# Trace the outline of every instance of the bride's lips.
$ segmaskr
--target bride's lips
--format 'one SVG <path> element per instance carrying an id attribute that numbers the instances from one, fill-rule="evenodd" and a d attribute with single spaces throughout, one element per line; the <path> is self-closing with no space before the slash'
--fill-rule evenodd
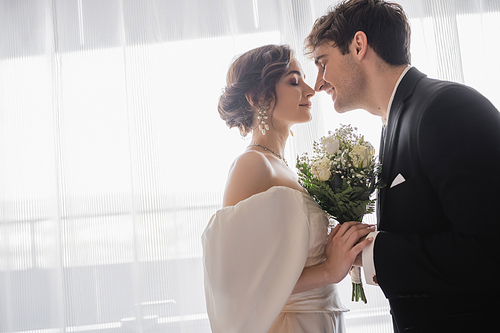
<path id="1" fill-rule="evenodd" d="M 312 103 L 306 103 L 304 104 L 299 104 L 299 106 L 301 106 L 310 108 L 312 105 Z"/>

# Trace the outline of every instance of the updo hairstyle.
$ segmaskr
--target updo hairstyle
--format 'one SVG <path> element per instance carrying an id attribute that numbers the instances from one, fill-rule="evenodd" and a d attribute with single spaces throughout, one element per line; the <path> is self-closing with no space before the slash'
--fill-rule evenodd
<path id="1" fill-rule="evenodd" d="M 292 50 L 286 45 L 266 45 L 249 51 L 241 55 L 231 64 L 227 74 L 226 86 L 219 99 L 218 108 L 219 115 L 226 123 L 229 128 L 236 127 L 240 130 L 241 135 L 245 136 L 252 131 L 254 119 L 254 109 L 247 99 L 245 95 L 248 94 L 251 101 L 255 104 L 268 110 L 272 102 L 276 105 L 277 99 L 275 87 L 288 68 L 291 58 L 293 55 Z"/>

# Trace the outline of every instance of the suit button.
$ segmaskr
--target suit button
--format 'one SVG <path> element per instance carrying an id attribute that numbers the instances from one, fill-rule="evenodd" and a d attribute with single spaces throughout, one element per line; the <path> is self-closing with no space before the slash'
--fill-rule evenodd
<path id="1" fill-rule="evenodd" d="M 406 298 L 406 295 L 401 294 L 397 296 L 400 298 Z"/>

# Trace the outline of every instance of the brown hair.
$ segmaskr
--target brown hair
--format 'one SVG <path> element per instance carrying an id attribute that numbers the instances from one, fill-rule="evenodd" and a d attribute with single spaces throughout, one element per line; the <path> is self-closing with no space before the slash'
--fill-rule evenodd
<path id="1" fill-rule="evenodd" d="M 246 52 L 238 57 L 231 65 L 227 74 L 226 86 L 219 99 L 218 110 L 220 116 L 230 128 L 235 127 L 239 129 L 242 136 L 244 136 L 252 131 L 254 118 L 254 109 L 247 100 L 246 95 L 247 93 L 252 102 L 264 107 L 267 109 L 274 100 L 276 106 L 277 99 L 275 87 L 287 69 L 293 54 L 292 50 L 286 45 L 266 45 Z"/>
<path id="2" fill-rule="evenodd" d="M 410 25 L 401 5 L 381 0 L 344 0 L 334 7 L 329 9 L 327 14 L 317 19 L 314 24 L 311 32 L 305 41 L 306 54 L 310 56 L 319 45 L 326 41 L 332 41 L 344 56 L 349 52 L 349 47 L 356 32 L 362 31 L 366 34 L 368 43 L 379 56 L 390 65 L 399 65 L 410 64 L 411 59 L 410 50 Z"/>

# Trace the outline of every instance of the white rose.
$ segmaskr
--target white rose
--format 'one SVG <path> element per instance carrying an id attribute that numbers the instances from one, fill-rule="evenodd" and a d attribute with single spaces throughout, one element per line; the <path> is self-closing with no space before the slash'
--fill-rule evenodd
<path id="1" fill-rule="evenodd" d="M 317 175 L 318 180 L 322 181 L 326 181 L 330 179 L 331 173 L 329 169 L 318 169 L 317 172 L 316 177 Z"/>
<path id="2" fill-rule="evenodd" d="M 333 135 L 326 137 L 321 140 L 323 145 L 328 153 L 334 155 L 332 154 L 336 154 L 339 150 L 339 141 L 336 139 L 335 139 Z"/>
<path id="3" fill-rule="evenodd" d="M 351 157 L 353 161 L 353 164 L 358 167 L 364 167 L 368 166 L 374 153 L 373 147 L 361 146 L 362 145 L 353 147 L 353 152 L 351 153 Z"/>
<path id="4" fill-rule="evenodd" d="M 366 142 L 365 144 L 367 145 L 366 148 L 368 152 L 368 158 L 370 161 L 375 154 L 375 150 L 374 148 L 370 143 Z"/>
<path id="5" fill-rule="evenodd" d="M 326 158 L 323 159 L 315 162 L 312 167 L 311 170 L 318 180 L 323 181 L 328 181 L 331 175 L 330 168 L 330 160 Z"/>

